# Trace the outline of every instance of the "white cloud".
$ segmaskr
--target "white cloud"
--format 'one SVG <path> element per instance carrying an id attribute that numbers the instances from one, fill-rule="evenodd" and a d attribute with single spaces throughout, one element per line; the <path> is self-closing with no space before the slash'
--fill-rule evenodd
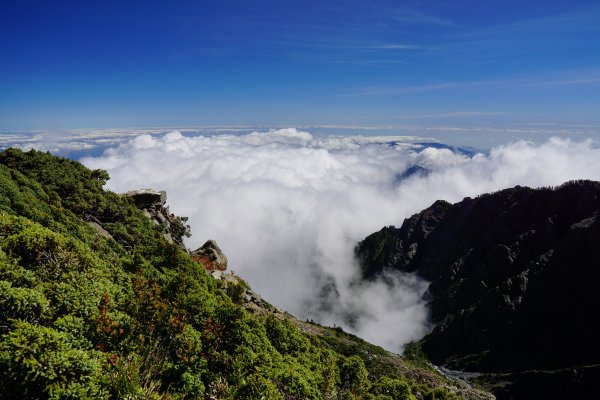
<path id="1" fill-rule="evenodd" d="M 356 242 L 385 225 L 401 225 L 403 219 L 441 199 L 452 201 L 518 184 L 534 186 L 556 185 L 574 178 L 600 179 L 600 151 L 589 142 L 576 143 L 560 139 L 552 139 L 541 145 L 519 142 L 493 149 L 488 156 L 480 155 L 470 158 L 442 149 L 427 148 L 421 151 L 401 138 L 369 137 L 343 137 L 319 138 L 293 128 L 242 135 L 228 135 L 185 137 L 177 131 L 160 137 L 143 135 L 106 152 L 100 157 L 81 160 L 89 167 L 107 169 L 112 177 L 107 186 L 117 192 L 149 187 L 168 191 L 170 206 L 175 213 L 189 216 L 193 234 L 187 244 L 194 248 L 211 238 L 217 241 L 230 260 L 230 268 L 243 277 L 269 301 L 302 318 L 311 318 L 348 327 L 343 318 L 353 315 L 356 323 L 352 329 L 363 337 L 399 352 L 402 343 L 421 337 L 427 331 L 426 310 L 420 297 L 425 284 L 411 275 L 390 277 L 396 284 L 391 288 L 378 281 L 358 288 L 351 284 L 358 271 L 352 252 Z M 398 177 L 414 163 L 430 170 L 428 176 L 414 176 L 399 182 Z M 338 296 L 323 288 L 334 282 Z M 390 146 L 388 141 L 401 143 Z"/>

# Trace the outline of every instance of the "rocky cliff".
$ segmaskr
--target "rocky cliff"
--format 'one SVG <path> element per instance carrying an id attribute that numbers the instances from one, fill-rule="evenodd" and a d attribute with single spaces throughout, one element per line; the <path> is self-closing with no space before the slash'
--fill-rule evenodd
<path id="1" fill-rule="evenodd" d="M 532 189 L 520 186 L 452 204 L 441 201 L 405 220 L 400 228 L 387 227 L 369 236 L 357 246 L 356 253 L 361 261 L 365 278 L 371 278 L 387 269 L 416 273 L 432 283 L 427 293 L 432 321 L 438 325 L 420 344 L 423 350 L 435 364 L 442 364 L 452 369 L 507 374 L 504 378 L 486 376 L 496 387 L 496 392 L 507 398 L 530 396 L 534 387 L 552 387 L 551 382 L 564 382 L 548 392 L 551 398 L 578 393 L 588 393 L 598 389 L 598 368 L 594 366 L 600 363 L 600 293 L 598 289 L 600 282 L 600 183 L 588 181 L 568 182 L 557 188 Z"/>

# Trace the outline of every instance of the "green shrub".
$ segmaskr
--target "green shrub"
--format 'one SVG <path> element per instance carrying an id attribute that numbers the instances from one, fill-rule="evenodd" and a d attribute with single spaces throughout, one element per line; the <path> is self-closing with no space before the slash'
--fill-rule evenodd
<path id="1" fill-rule="evenodd" d="M 265 321 L 266 332 L 269 339 L 275 348 L 282 354 L 289 354 L 297 356 L 299 354 L 307 351 L 309 347 L 309 342 L 298 330 L 291 322 L 285 319 L 280 319 L 270 314 Z"/>
<path id="2" fill-rule="evenodd" d="M 12 287 L 11 282 L 0 281 L 0 322 L 0 332 L 7 331 L 9 328 L 10 319 L 23 320 L 32 323 L 41 323 L 49 319 L 51 312 L 50 305 L 44 294 L 36 290 L 27 288 Z"/>
<path id="3" fill-rule="evenodd" d="M 76 348 L 85 349 L 89 349 L 93 348 L 93 344 L 91 338 L 93 335 L 92 326 L 89 324 L 82 318 L 68 314 L 55 320 L 53 324 L 53 328 L 60 332 L 66 333 L 70 339 L 70 343 Z"/>
<path id="4" fill-rule="evenodd" d="M 85 351 L 74 348 L 71 343 L 71 339 L 66 333 L 21 321 L 17 321 L 14 330 L 3 336 L 0 342 L 0 370 L 5 371 L 5 377 L 0 384 L 3 393 L 21 393 L 23 397 L 38 398 L 49 396 L 53 398 L 63 398 L 75 396 L 79 398 L 86 398 L 93 397 L 100 398 L 107 397 L 107 393 L 103 388 L 103 378 L 99 352 L 93 351 Z"/>
<path id="5" fill-rule="evenodd" d="M 315 384 L 314 379 L 314 374 L 307 370 L 301 365 L 297 363 L 287 355 L 284 362 L 278 370 L 275 380 L 279 389 L 284 393 L 286 398 L 297 399 L 321 399 L 322 396 Z"/>
<path id="6" fill-rule="evenodd" d="M 245 287 L 241 284 L 235 283 L 228 283 L 225 289 L 227 294 L 235 304 L 241 305 L 244 304 Z"/>
<path id="7" fill-rule="evenodd" d="M 370 392 L 371 393 L 378 396 L 381 395 L 386 396 L 394 400 L 416 400 L 412 393 L 409 384 L 403 380 L 398 379 L 394 379 L 386 377 L 382 377 L 375 381 L 371 387 Z"/>
<path id="8" fill-rule="evenodd" d="M 340 382 L 343 390 L 354 395 L 361 395 L 367 392 L 370 385 L 368 377 L 368 372 L 363 361 L 359 356 L 355 355 L 348 358 L 342 361 L 339 369 L 340 371 Z"/>
<path id="9" fill-rule="evenodd" d="M 273 382 L 258 374 L 254 374 L 247 377 L 236 392 L 235 398 L 251 400 L 283 400 L 284 398 L 278 390 Z"/>
<path id="10" fill-rule="evenodd" d="M 415 394 L 418 391 L 422 396 L 424 400 L 455 400 L 461 398 L 454 393 L 449 391 L 447 388 L 441 387 L 436 388 L 427 386 L 422 384 L 413 386 L 412 390 Z"/>
<path id="11" fill-rule="evenodd" d="M 204 397 L 205 388 L 200 376 L 197 374 L 185 371 L 181 376 L 181 393 L 187 397 L 185 398 L 194 398 L 203 399 Z"/>

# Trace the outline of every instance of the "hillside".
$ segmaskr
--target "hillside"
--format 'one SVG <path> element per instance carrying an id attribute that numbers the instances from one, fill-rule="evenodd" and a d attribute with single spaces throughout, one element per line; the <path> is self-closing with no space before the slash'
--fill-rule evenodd
<path id="1" fill-rule="evenodd" d="M 471 378 L 492 388 L 499 398 L 584 398 L 600 390 L 600 318 L 600 219 L 600 182 L 574 181 L 555 188 L 534 189 L 517 187 L 451 204 L 441 201 L 405 220 L 400 228 L 387 227 L 371 235 L 358 245 L 356 250 L 361 261 L 365 278 L 370 279 L 386 269 L 416 273 L 432 283 L 425 297 L 429 300 L 430 316 L 437 327 L 418 344 L 433 362 L 453 370 L 476 372 Z"/>
<path id="2" fill-rule="evenodd" d="M 79 163 L 40 152 L 9 149 L 0 154 L 0 398 L 7 399 L 97 399 L 457 399 L 489 399 L 492 395 L 457 384 L 436 372 L 427 361 L 414 357 L 410 360 L 388 352 L 340 330 L 298 320 L 261 299 L 243 280 L 231 274 L 213 271 L 212 259 L 200 251 L 192 254 L 183 247 L 182 237 L 190 234 L 184 219 L 170 214 L 159 191 L 157 201 L 112 193 L 102 188 L 109 177 L 105 171 L 87 169 Z M 224 255 L 218 262 L 226 263 Z"/>

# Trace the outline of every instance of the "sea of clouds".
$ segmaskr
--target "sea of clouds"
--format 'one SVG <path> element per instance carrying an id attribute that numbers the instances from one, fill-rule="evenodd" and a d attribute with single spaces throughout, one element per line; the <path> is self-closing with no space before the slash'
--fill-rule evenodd
<path id="1" fill-rule="evenodd" d="M 142 135 L 105 152 L 100 156 L 81 159 L 87 167 L 107 169 L 111 176 L 107 188 L 121 193 L 136 188 L 150 188 L 168 191 L 168 203 L 175 214 L 189 216 L 193 234 L 186 244 L 193 249 L 214 238 L 228 257 L 230 268 L 273 304 L 301 318 L 308 318 L 330 325 L 335 324 L 398 353 L 405 342 L 421 338 L 429 329 L 426 306 L 422 298 L 428 283 L 408 274 L 390 274 L 385 280 L 357 284 L 358 266 L 352 252 L 357 242 L 386 225 L 401 225 L 404 219 L 439 199 L 455 202 L 463 198 L 516 185 L 539 186 L 558 185 L 570 179 L 600 179 L 600 151 L 592 141 L 575 142 L 554 138 L 538 145 L 521 141 L 493 148 L 488 154 L 463 155 L 444 148 L 423 147 L 415 144 L 415 138 L 397 137 L 318 137 L 297 129 L 280 129 L 239 135 L 222 135 L 187 137 L 176 131 L 160 136 Z M 429 172 L 403 177 L 407 169 L 416 164 Z"/>

